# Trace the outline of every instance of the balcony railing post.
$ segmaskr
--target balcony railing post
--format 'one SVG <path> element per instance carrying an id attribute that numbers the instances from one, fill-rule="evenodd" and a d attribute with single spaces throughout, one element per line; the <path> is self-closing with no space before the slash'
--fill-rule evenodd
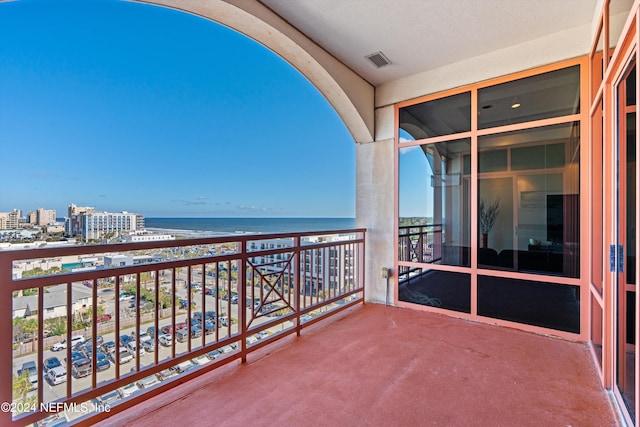
<path id="1" fill-rule="evenodd" d="M 7 263 L 3 261 L 0 265 L 0 272 L 1 276 L 0 283 L 1 288 L 5 293 L 0 299 L 0 312 L 4 316 L 3 326 L 0 330 L 0 360 L 4 361 L 0 373 L 0 402 L 5 405 L 8 402 L 13 402 L 12 390 L 13 378 L 12 360 L 13 328 L 10 320 L 13 310 L 12 306 L 13 302 L 11 286 L 12 272 L 12 266 L 11 259 L 7 257 Z M 9 411 L 0 411 L 0 425 L 11 425 L 12 413 Z"/>
<path id="2" fill-rule="evenodd" d="M 246 281 L 247 277 L 246 272 L 248 266 L 247 253 L 247 240 L 243 239 L 240 243 L 240 247 L 241 249 L 238 270 L 238 282 L 237 286 L 238 290 L 238 322 L 240 335 L 241 357 L 242 363 L 246 363 L 247 345 L 246 339 L 247 335 L 246 303 Z"/>
<path id="3" fill-rule="evenodd" d="M 301 289 L 300 284 L 300 277 L 301 279 L 300 270 L 301 256 L 300 237 L 295 236 L 293 240 L 294 251 L 293 255 L 294 277 L 293 285 L 294 287 L 294 308 L 296 315 L 295 319 L 296 335 L 300 336 L 301 331 L 300 308 Z"/>

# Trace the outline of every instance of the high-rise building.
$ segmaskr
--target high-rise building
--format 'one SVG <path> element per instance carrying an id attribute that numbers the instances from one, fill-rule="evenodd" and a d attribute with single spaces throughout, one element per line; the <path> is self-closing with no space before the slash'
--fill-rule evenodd
<path id="1" fill-rule="evenodd" d="M 19 225 L 21 214 L 20 210 L 15 209 L 11 212 L 0 212 L 0 229 L 18 229 Z"/>
<path id="2" fill-rule="evenodd" d="M 42 208 L 37 208 L 36 213 L 36 224 L 40 226 L 45 226 L 48 224 L 56 222 L 56 210 L 49 210 Z"/>
<path id="3" fill-rule="evenodd" d="M 126 212 L 117 213 L 103 212 L 95 212 L 92 208 L 91 211 L 83 211 L 73 215 L 67 219 L 67 226 L 68 234 L 74 236 L 80 234 L 86 240 L 100 239 L 106 234 L 110 233 L 119 234 L 126 234 L 144 229 L 144 216 L 138 214 Z"/>
<path id="4" fill-rule="evenodd" d="M 83 212 L 93 212 L 96 210 L 92 207 L 79 207 L 74 204 L 70 204 L 68 207 L 68 216 L 70 219 L 73 215 L 77 215 Z"/>

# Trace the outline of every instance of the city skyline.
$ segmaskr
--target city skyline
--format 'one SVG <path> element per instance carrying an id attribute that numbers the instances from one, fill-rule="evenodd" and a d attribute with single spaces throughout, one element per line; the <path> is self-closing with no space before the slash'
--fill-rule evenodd
<path id="1" fill-rule="evenodd" d="M 302 75 L 276 55 L 248 38 L 208 20 L 169 9 L 111 0 L 75 1 L 28 0 L 0 4 L 0 57 L 0 136 L 6 161 L 0 172 L 0 212 L 29 211 L 39 207 L 56 210 L 56 217 L 64 217 L 69 203 L 109 212 L 134 212 L 149 217 L 355 217 L 355 143 L 332 107 Z"/>

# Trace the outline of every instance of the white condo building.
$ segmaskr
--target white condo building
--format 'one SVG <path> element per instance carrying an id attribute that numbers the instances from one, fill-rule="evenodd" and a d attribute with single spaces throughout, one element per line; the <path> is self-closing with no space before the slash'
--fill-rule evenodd
<path id="1" fill-rule="evenodd" d="M 132 232 L 136 232 L 144 229 L 144 217 L 138 214 L 126 212 L 117 213 L 103 212 L 81 212 L 68 219 L 68 228 L 71 235 L 81 234 L 85 240 L 90 240 L 101 239 L 106 233 L 128 234 Z"/>

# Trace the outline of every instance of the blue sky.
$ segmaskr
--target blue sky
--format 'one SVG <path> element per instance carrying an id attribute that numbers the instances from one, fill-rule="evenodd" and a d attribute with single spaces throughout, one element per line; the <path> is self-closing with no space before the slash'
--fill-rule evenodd
<path id="1" fill-rule="evenodd" d="M 158 7 L 115 0 L 23 0 L 0 3 L 0 141 L 3 162 L 0 168 L 0 213 L 20 208 L 25 213 L 39 208 L 56 209 L 58 217 L 66 216 L 67 205 L 92 206 L 101 211 L 130 211 L 153 217 L 353 217 L 355 213 L 355 143 L 340 118 L 321 94 L 298 72 L 272 52 L 240 34 L 202 18 Z"/>

